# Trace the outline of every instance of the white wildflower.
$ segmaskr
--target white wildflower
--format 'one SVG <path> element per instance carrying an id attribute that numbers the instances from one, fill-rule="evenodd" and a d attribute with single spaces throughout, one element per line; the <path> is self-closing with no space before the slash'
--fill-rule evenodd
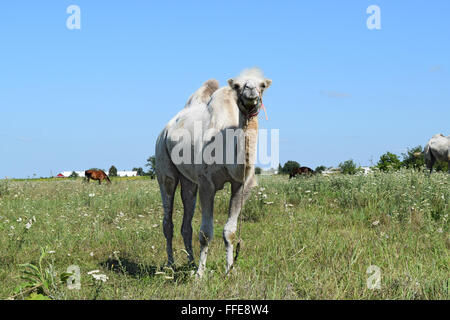
<path id="1" fill-rule="evenodd" d="M 99 280 L 103 282 L 106 282 L 109 278 L 104 274 L 92 274 L 92 275 L 95 280 Z"/>
<path id="2" fill-rule="evenodd" d="M 372 223 L 373 226 L 377 226 L 380 222 L 381 221 L 377 220 Z"/>
<path id="3" fill-rule="evenodd" d="M 86 273 L 89 275 L 91 275 L 95 273 L 99 273 L 101 271 L 99 270 L 93 270 Z"/>

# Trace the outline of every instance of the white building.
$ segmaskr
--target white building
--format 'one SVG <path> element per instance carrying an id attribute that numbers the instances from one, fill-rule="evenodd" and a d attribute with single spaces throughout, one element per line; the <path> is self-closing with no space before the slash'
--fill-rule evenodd
<path id="1" fill-rule="evenodd" d="M 70 177 L 73 172 L 77 173 L 79 177 L 85 177 L 85 171 L 63 171 L 56 176 L 59 177 L 66 177 L 64 178 Z M 137 176 L 137 171 L 117 171 L 117 176 L 122 177 L 132 177 Z M 109 175 L 107 171 L 105 172 L 108 176 Z"/>
<path id="2" fill-rule="evenodd" d="M 83 171 L 64 171 L 60 173 L 56 176 L 59 177 L 69 177 L 73 172 L 77 173 L 79 177 L 85 177 L 85 172 Z"/>
<path id="3" fill-rule="evenodd" d="M 270 168 L 266 170 L 262 169 L 261 171 L 261 175 L 274 175 L 278 174 L 278 170 L 274 168 Z"/>
<path id="4" fill-rule="evenodd" d="M 122 177 L 132 177 L 137 176 L 137 171 L 117 171 L 117 176 Z"/>
<path id="5" fill-rule="evenodd" d="M 322 171 L 321 174 L 326 176 L 334 174 L 340 173 L 340 169 L 338 168 L 329 168 L 327 169 Z"/>
<path id="6" fill-rule="evenodd" d="M 369 167 L 361 167 L 362 171 L 363 169 L 363 174 L 366 175 L 371 174 L 369 173 L 373 173 L 373 170 Z"/>

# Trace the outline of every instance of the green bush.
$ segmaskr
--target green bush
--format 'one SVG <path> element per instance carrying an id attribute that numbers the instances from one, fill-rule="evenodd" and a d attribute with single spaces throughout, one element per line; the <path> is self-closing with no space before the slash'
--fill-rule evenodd
<path id="1" fill-rule="evenodd" d="M 322 165 L 317 167 L 316 166 L 315 172 L 318 173 L 322 173 L 325 169 L 326 171 L 326 167 Z"/>
<path id="2" fill-rule="evenodd" d="M 74 170 L 69 177 L 70 178 L 75 178 L 79 177 L 79 176 Z"/>
<path id="3" fill-rule="evenodd" d="M 358 172 L 358 168 L 356 164 L 352 159 L 351 159 L 339 164 L 339 166 L 338 166 L 343 174 L 348 174 L 353 175 L 357 173 Z"/>
<path id="4" fill-rule="evenodd" d="M 117 177 L 117 168 L 113 165 L 112 165 L 109 170 L 108 175 L 111 177 Z"/>
<path id="5" fill-rule="evenodd" d="M 281 170 L 283 174 L 289 174 L 295 169 L 300 167 L 300 165 L 299 163 L 295 161 L 290 160 L 286 162 L 282 168 L 282 170 Z"/>
<path id="6" fill-rule="evenodd" d="M 424 166 L 425 166 L 424 155 L 423 157 L 422 151 L 423 149 L 420 145 L 411 149 L 407 148 L 407 152 L 402 154 L 403 161 L 402 162 L 402 166 L 411 169 L 411 168 L 418 169 Z"/>
<path id="7" fill-rule="evenodd" d="M 381 156 L 379 162 L 377 163 L 377 167 L 382 171 L 390 171 L 394 170 L 394 171 L 398 170 L 402 166 L 402 162 L 400 160 L 397 155 L 390 152 L 387 152 Z"/>

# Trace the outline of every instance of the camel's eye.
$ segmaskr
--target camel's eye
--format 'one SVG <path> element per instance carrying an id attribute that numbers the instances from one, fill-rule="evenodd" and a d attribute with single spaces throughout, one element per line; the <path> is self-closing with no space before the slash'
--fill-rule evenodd
<path id="1" fill-rule="evenodd" d="M 237 83 L 236 82 L 233 86 L 234 89 L 237 90 L 240 88 L 239 84 Z"/>
<path id="2" fill-rule="evenodd" d="M 266 87 L 266 85 L 263 81 L 260 85 L 261 88 L 265 89 Z"/>

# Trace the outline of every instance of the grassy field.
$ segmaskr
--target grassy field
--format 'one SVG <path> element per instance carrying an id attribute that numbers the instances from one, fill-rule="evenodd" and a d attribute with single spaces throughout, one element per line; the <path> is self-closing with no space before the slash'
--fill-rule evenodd
<path id="1" fill-rule="evenodd" d="M 42 292 L 56 299 L 449 299 L 450 279 L 450 242 L 449 227 L 450 197 L 450 175 L 441 172 L 431 175 L 405 170 L 394 173 L 379 173 L 369 176 L 316 176 L 289 181 L 286 176 L 262 176 L 243 212 L 241 235 L 243 240 L 239 258 L 232 275 L 224 277 L 225 250 L 222 238 L 222 229 L 227 217 L 229 186 L 217 194 L 215 210 L 215 237 L 210 248 L 207 264 L 208 272 L 204 279 L 196 281 L 191 275 L 193 269 L 188 267 L 182 239 L 180 234 L 182 205 L 178 194 L 175 206 L 175 270 L 164 268 L 166 260 L 165 241 L 162 231 L 162 209 L 157 181 L 148 179 L 115 179 L 111 185 L 86 184 L 80 179 L 48 180 L 0 181 L 0 298 L 25 299 L 31 291 L 21 294 L 15 289 L 26 280 L 20 278 L 26 274 L 20 264 L 32 263 L 43 280 L 63 274 L 70 265 L 77 265 L 81 272 L 81 289 L 69 290 L 66 285 L 54 280 Z M 374 274 L 366 272 L 372 264 L 380 269 L 380 289 L 368 289 L 366 280 Z M 199 252 L 198 233 L 201 215 L 198 207 L 193 222 L 196 261 Z M 93 275 L 106 274 L 107 281 L 95 280 Z M 39 263 L 42 249 L 47 252 Z M 95 269 L 98 273 L 87 274 Z"/>

